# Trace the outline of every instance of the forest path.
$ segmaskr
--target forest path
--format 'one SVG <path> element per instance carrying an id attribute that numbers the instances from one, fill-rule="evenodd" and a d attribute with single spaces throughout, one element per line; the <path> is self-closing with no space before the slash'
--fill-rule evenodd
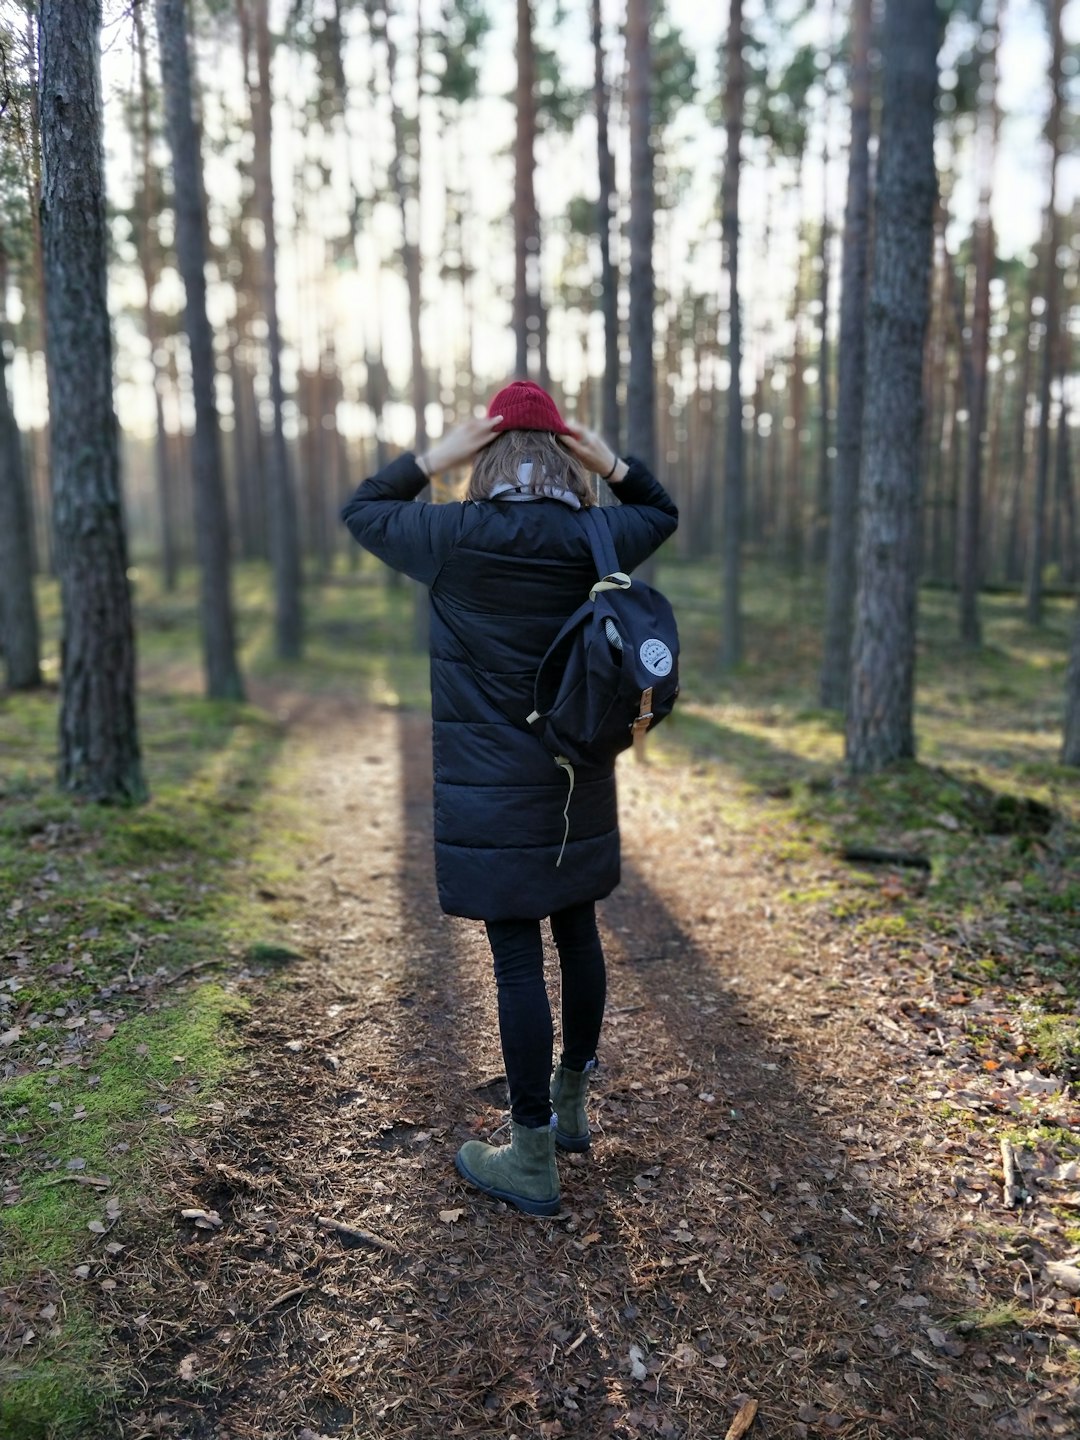
<path id="1" fill-rule="evenodd" d="M 178 1185 L 177 1200 L 220 1213 L 220 1230 L 182 1230 L 159 1301 L 133 1339 L 152 1402 L 139 1423 L 187 1437 L 396 1437 L 720 1437 L 747 1398 L 761 1402 L 752 1437 L 847 1435 L 869 1440 L 1073 1433 L 1057 1413 L 1037 1406 L 1039 1354 L 956 1336 L 949 1324 L 978 1291 L 989 1241 L 930 1193 L 942 1161 L 922 1148 L 927 1124 L 903 1066 L 903 977 L 884 973 L 838 936 L 793 921 L 767 820 L 709 764 L 620 765 L 624 884 L 600 910 L 609 963 L 609 1008 L 591 1109 L 596 1140 L 590 1157 L 561 1158 L 563 1213 L 531 1220 L 464 1187 L 452 1165 L 458 1144 L 501 1125 L 504 1094 L 490 966 L 482 925 L 444 918 L 436 904 L 431 847 L 430 726 L 426 716 L 329 698 L 276 696 L 291 758 L 276 781 L 310 821 L 316 842 L 299 858 L 290 901 L 296 959 L 271 987 L 258 983 L 244 1035 L 248 1067 Z M 337 1219 L 354 1237 L 320 1226 L 317 1216 Z"/>

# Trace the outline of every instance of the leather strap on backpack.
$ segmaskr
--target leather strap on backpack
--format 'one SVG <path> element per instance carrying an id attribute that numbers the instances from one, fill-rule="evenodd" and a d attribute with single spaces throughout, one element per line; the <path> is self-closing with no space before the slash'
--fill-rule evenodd
<path id="1" fill-rule="evenodd" d="M 644 739 L 653 718 L 652 704 L 653 688 L 650 687 L 642 691 L 638 715 L 632 723 L 631 727 L 636 755 L 639 760 L 644 760 Z"/>

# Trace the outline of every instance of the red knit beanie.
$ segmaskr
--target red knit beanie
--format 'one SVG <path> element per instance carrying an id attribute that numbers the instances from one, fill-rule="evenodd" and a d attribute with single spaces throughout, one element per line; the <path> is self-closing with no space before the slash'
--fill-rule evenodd
<path id="1" fill-rule="evenodd" d="M 566 434 L 570 433 L 553 400 L 539 385 L 527 380 L 516 380 L 497 392 L 489 405 L 488 416 L 502 415 L 502 421 L 496 433 L 514 430 L 532 430 Z"/>

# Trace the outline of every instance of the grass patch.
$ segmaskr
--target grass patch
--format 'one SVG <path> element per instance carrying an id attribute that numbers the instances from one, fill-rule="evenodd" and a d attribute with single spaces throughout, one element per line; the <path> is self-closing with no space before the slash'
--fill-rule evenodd
<path id="1" fill-rule="evenodd" d="M 0 1280 L 5 1289 L 4 1345 L 0 1355 L 0 1437 L 66 1437 L 92 1433 L 119 1380 L 110 1371 L 107 1336 L 97 1318 L 112 1260 L 106 1246 L 138 1243 L 142 1198 L 155 1189 L 154 1169 L 175 1146 L 178 1133 L 197 1127 L 204 1104 L 233 1061 L 232 1022 L 242 1005 L 227 983 L 200 983 L 235 951 L 281 943 L 278 923 L 250 900 L 258 838 L 276 822 L 267 786 L 284 735 L 278 722 L 251 706 L 214 704 L 186 694 L 143 688 L 140 699 L 141 736 L 152 799 L 141 808 L 93 807 L 54 789 L 57 696 L 52 692 L 0 697 L 0 748 L 19 757 L 17 768 L 0 782 L 0 1050 L 0 1154 L 4 1162 L 4 1236 Z M 89 1176 L 108 1180 L 107 1187 L 80 1183 Z"/>

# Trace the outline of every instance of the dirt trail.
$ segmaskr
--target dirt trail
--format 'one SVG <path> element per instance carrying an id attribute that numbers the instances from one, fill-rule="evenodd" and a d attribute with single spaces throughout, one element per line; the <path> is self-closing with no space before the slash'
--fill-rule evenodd
<path id="1" fill-rule="evenodd" d="M 562 1158 L 563 1214 L 532 1221 L 465 1189 L 451 1163 L 460 1142 L 500 1126 L 505 1093 L 483 927 L 442 917 L 435 897 L 431 854 L 429 727 L 425 717 L 327 699 L 294 707 L 290 742 L 303 755 L 295 790 L 318 820 L 319 838 L 296 875 L 295 947 L 306 956 L 257 997 L 245 1031 L 252 1067 L 172 1199 L 219 1211 L 220 1231 L 183 1230 L 157 1299 L 129 1336 L 152 1396 L 125 1433 L 261 1437 L 719 1437 L 748 1396 L 761 1402 L 753 1436 L 964 1437 L 1074 1433 L 1028 1409 L 1040 1391 L 1013 1358 L 958 1341 L 946 1326 L 976 1282 L 981 1244 L 921 1191 L 927 1165 L 906 1138 L 912 1124 L 893 1035 L 878 1037 L 891 983 L 821 933 L 775 917 L 783 876 L 753 844 L 724 832 L 724 784 L 708 767 L 621 769 L 625 883 L 601 911 L 610 964 L 609 1011 L 594 1102 L 596 1141 L 591 1157 Z M 336 1218 L 356 1235 L 321 1228 L 317 1216 Z"/>

